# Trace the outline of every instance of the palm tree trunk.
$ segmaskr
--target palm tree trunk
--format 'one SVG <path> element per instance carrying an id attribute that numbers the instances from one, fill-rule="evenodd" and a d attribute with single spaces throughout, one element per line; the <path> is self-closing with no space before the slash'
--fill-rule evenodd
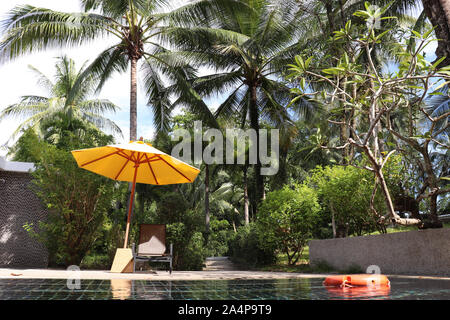
<path id="1" fill-rule="evenodd" d="M 131 60 L 130 93 L 130 141 L 137 141 L 137 66 L 136 68 L 137 63 L 137 59 L 131 56 Z M 128 199 L 128 207 L 130 211 L 129 215 L 129 219 L 131 219 L 133 203 L 132 183 L 130 182 L 128 185 L 127 197 Z M 127 228 L 125 236 L 125 242 L 124 249 L 127 245 L 128 232 L 129 226 L 129 221 L 127 221 Z"/>
<path id="2" fill-rule="evenodd" d="M 437 57 L 436 60 L 442 57 L 446 56 L 447 57 L 442 63 L 441 61 L 440 67 L 450 65 L 450 0 L 422 0 L 423 5 L 425 13 L 435 29 L 435 34 L 437 39 L 439 39 L 437 48 L 435 53 Z"/>
<path id="3" fill-rule="evenodd" d="M 207 163 L 205 166 L 205 217 L 206 231 L 207 235 L 210 231 L 210 218 L 209 199 L 209 192 L 210 194 L 209 187 L 209 166 Z"/>
<path id="4" fill-rule="evenodd" d="M 259 132 L 259 115 L 257 103 L 257 88 L 255 83 L 250 86 L 251 93 L 250 91 L 250 122 L 251 126 L 256 132 L 256 147 L 255 149 L 257 154 L 256 157 L 257 162 L 255 166 L 255 182 L 256 198 L 256 202 L 259 203 L 264 197 L 264 180 L 261 174 L 261 165 L 259 153 L 259 139 L 260 141 Z"/>
<path id="5" fill-rule="evenodd" d="M 137 59 L 133 57 L 131 57 L 131 78 L 130 101 L 130 140 L 135 141 L 137 138 Z"/>
<path id="6" fill-rule="evenodd" d="M 246 164 L 244 167 L 244 215 L 245 225 L 248 225 L 249 223 L 249 202 L 248 193 L 247 174 L 247 170 L 248 168 Z"/>

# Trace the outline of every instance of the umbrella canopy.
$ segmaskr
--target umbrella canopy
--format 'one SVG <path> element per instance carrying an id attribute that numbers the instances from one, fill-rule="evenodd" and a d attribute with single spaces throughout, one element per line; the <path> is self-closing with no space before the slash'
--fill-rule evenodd
<path id="1" fill-rule="evenodd" d="M 78 166 L 85 169 L 115 180 L 133 182 L 135 177 L 135 182 L 140 183 L 160 185 L 186 183 L 190 183 L 194 181 L 200 170 L 185 163 L 153 147 L 149 144 L 142 141 L 132 141 L 128 143 L 119 144 L 87 149 L 77 150 L 72 151 L 73 156 L 77 162 Z"/>
<path id="2" fill-rule="evenodd" d="M 159 185 L 186 183 L 192 183 L 197 176 L 200 170 L 161 151 L 142 141 L 131 141 L 128 143 L 109 145 L 101 147 L 77 150 L 71 151 L 79 167 L 107 177 L 116 180 L 132 182 L 131 199 L 128 210 L 127 225 L 125 237 L 124 249 L 127 245 L 130 220 L 131 216 L 132 202 L 134 198 L 135 184 L 140 183 Z"/>

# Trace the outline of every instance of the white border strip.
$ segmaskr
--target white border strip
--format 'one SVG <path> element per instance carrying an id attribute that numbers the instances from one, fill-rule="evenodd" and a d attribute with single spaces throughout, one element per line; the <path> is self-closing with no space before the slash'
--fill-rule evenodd
<path id="1" fill-rule="evenodd" d="M 2 157 L 0 157 L 0 170 L 14 172 L 31 172 L 35 170 L 35 167 L 33 163 L 24 162 L 8 161 Z"/>

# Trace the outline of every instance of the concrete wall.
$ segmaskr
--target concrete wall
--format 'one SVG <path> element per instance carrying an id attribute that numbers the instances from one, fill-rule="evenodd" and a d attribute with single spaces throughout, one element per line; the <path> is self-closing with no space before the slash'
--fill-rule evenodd
<path id="1" fill-rule="evenodd" d="M 401 274 L 442 275 L 450 275 L 450 227 L 441 229 L 430 229 L 379 235 L 321 240 L 312 240 L 309 244 L 310 265 L 315 265 L 321 261 L 325 262 L 339 270 L 344 270 L 352 266 L 358 266 L 365 272 L 368 265 L 376 265 L 380 267 L 381 273 L 388 274 Z"/>
<path id="2" fill-rule="evenodd" d="M 7 171 L 0 169 L 0 268 L 10 267 L 13 268 L 46 268 L 48 264 L 48 252 L 44 245 L 29 236 L 23 227 L 27 223 L 33 223 L 34 226 L 38 226 L 38 220 L 45 220 L 47 216 L 47 212 L 37 197 L 30 188 L 31 175 L 27 172 Z"/>

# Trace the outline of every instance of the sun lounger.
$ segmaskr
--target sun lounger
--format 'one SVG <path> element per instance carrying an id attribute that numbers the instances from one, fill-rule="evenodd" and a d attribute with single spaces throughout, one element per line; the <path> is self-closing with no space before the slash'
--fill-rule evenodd
<path id="1" fill-rule="evenodd" d="M 144 261 L 155 262 L 164 262 L 169 264 L 169 272 L 172 273 L 173 244 L 170 244 L 168 253 L 167 251 L 165 238 L 166 232 L 166 226 L 163 224 L 141 224 L 139 227 L 139 241 L 136 249 L 134 242 L 132 246 L 133 260 L 133 272 L 135 272 L 136 266 L 136 262 Z"/>

